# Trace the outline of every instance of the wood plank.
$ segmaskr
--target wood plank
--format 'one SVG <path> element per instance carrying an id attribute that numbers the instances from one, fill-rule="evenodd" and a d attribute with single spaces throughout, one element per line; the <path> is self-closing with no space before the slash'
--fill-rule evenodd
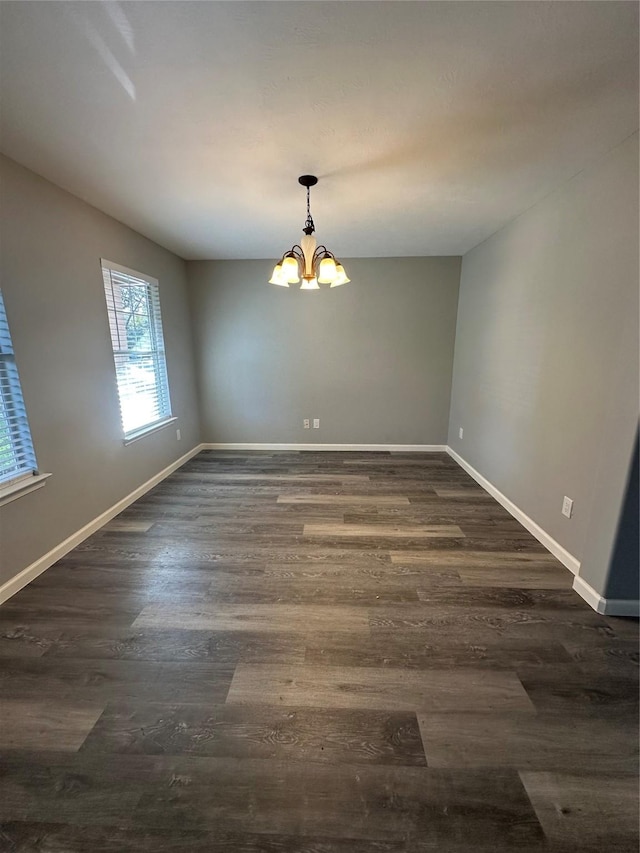
<path id="1" fill-rule="evenodd" d="M 520 776 L 548 839 L 553 843 L 573 843 L 596 849 L 612 851 L 634 851 L 638 849 L 638 790 L 637 771 L 626 774 L 611 774 L 603 772 L 592 774 L 581 774 L 523 771 Z"/>
<path id="2" fill-rule="evenodd" d="M 541 569 L 533 567 L 506 570 L 502 568 L 495 569 L 472 567 L 462 567 L 458 569 L 458 574 L 464 584 L 477 588 L 485 586 L 492 587 L 509 587 L 523 589 L 534 589 L 546 590 L 563 589 L 568 590 L 572 589 L 573 575 L 568 570 L 562 571 L 554 567 L 550 569 Z"/>
<path id="3" fill-rule="evenodd" d="M 386 602 L 418 601 L 417 582 L 415 577 L 408 583 L 397 582 L 394 577 L 387 579 L 378 577 L 374 578 L 362 573 L 354 577 L 349 574 L 338 576 L 326 574 L 312 577 L 286 575 L 249 577 L 237 576 L 218 576 L 212 583 L 206 597 L 216 602 L 233 604 L 268 603 L 311 605 L 343 605 L 374 606 Z"/>
<path id="4" fill-rule="evenodd" d="M 621 720 L 587 720 L 577 727 L 575 719 L 558 714 L 486 713 L 420 713 L 418 718 L 429 766 L 457 768 L 470 767 L 507 767 L 516 766 L 522 769 L 590 772 L 597 773 L 624 772 L 633 773 L 638 764 L 637 733 L 633 725 L 621 725 Z"/>
<path id="5" fill-rule="evenodd" d="M 241 766 L 226 759 L 197 759 L 201 764 L 197 769 L 192 758 L 184 767 L 180 765 L 172 771 L 189 783 L 167 786 L 169 773 L 159 788 L 143 796 L 135 811 L 138 818 L 148 824 L 171 827 L 177 810 L 185 824 L 236 830 L 249 827 L 257 833 L 295 833 L 302 837 L 322 835 L 328 838 L 367 839 L 371 842 L 402 839 L 406 849 L 412 850 L 418 842 L 424 849 L 441 849 L 441 843 L 453 838 L 469 845 L 475 837 L 490 833 L 495 850 L 511 843 L 512 850 L 541 839 L 542 834 L 520 782 L 511 771 L 457 773 L 426 768 L 366 766 L 357 767 L 312 765 L 308 768 L 301 764 L 246 760 Z M 501 804 L 499 810 L 489 805 L 497 795 Z"/>
<path id="6" fill-rule="evenodd" d="M 238 664 L 226 700 L 231 704 L 279 704 L 344 708 L 358 708 L 418 711 L 422 709 L 442 710 L 499 708 L 534 712 L 533 706 L 516 675 L 509 672 L 473 669 L 450 672 L 436 670 L 428 671 L 414 671 L 409 669 L 320 666 L 299 666 Z"/>
<path id="7" fill-rule="evenodd" d="M 421 473 L 434 467 L 440 468 L 447 465 L 447 460 L 435 454 L 429 454 L 420 458 L 416 457 L 409 457 L 401 458 L 396 456 L 390 461 L 378 458 L 368 459 L 356 459 L 345 463 L 345 465 L 373 467 L 378 468 L 383 471 L 392 471 L 399 467 L 411 467 L 416 473 Z"/>
<path id="8" fill-rule="evenodd" d="M 123 621 L 131 623 L 138 614 L 149 597 L 147 593 L 124 595 L 114 594 L 105 589 L 102 595 L 97 595 L 95 591 L 75 590 L 73 596 L 65 589 L 54 592 L 49 589 L 29 585 L 24 591 L 24 595 L 15 596 L 4 602 L 0 611 L 0 629 L 9 622 L 15 620 L 27 622 L 35 618 L 61 622 L 71 620 L 88 620 L 99 621 L 107 624 L 113 621 Z"/>
<path id="9" fill-rule="evenodd" d="M 75 826 L 90 825 L 129 827 L 133 825 L 133 812 L 154 769 L 147 758 L 144 763 L 139 759 L 119 756 L 94 759 L 81 753 L 29 751 L 18 751 L 4 753 L 0 778 L 0 799 L 3 821 L 25 821 L 70 823 Z"/>
<path id="10" fill-rule="evenodd" d="M 388 506 L 398 506 L 405 507 L 410 505 L 409 498 L 404 496 L 394 496 L 378 494 L 370 495 L 349 495 L 345 494 L 333 495 L 280 494 L 277 499 L 277 504 L 316 505 L 358 506 L 363 505 Z"/>
<path id="11" fill-rule="evenodd" d="M 369 475 L 351 474 L 337 472 L 333 474 L 304 474 L 300 473 L 282 474 L 240 473 L 213 473 L 207 475 L 207 482 L 215 483 L 224 482 L 250 482 L 254 481 L 277 482 L 298 481 L 302 483 L 311 482 L 333 482 L 366 483 L 369 479 Z"/>
<path id="12" fill-rule="evenodd" d="M 443 640 L 464 637 L 466 641 L 473 644 L 502 639 L 516 639 L 558 643 L 579 636 L 584 645 L 599 644 L 605 639 L 616 640 L 618 627 L 587 608 L 567 611 L 558 610 L 546 611 L 540 608 L 518 610 L 506 608 L 467 608 L 439 605 L 429 609 L 425 604 L 415 605 L 407 603 L 400 606 L 388 605 L 368 611 L 372 633 L 389 635 L 394 632 L 411 632 L 425 642 L 436 643 Z"/>
<path id="13" fill-rule="evenodd" d="M 348 507 L 343 507 L 343 519 L 346 524 L 365 524 L 373 521 L 377 524 L 394 524 L 431 526 L 438 525 L 455 525 L 459 526 L 476 523 L 481 519 L 497 525 L 501 531 L 507 531 L 511 536 L 517 528 L 507 527 L 495 514 L 479 511 L 477 507 L 462 506 L 458 509 L 446 504 L 433 504 L 412 505 L 404 507 L 364 505 Z M 325 514 L 328 507 L 324 507 Z"/>
<path id="14" fill-rule="evenodd" d="M 269 846 L 272 836 L 297 836 L 297 844 L 280 849 L 298 853 L 305 849 L 303 839 L 350 840 L 351 845 L 338 848 L 344 851 L 389 850 L 379 843 L 399 843 L 411 851 L 445 850 L 461 853 L 471 845 L 482 853 L 526 850 L 542 842 L 542 833 L 518 775 L 512 770 L 464 771 L 373 765 L 328 765 L 258 759 L 213 758 L 198 756 L 152 756 L 108 755 L 83 752 L 71 756 L 32 753 L 10 758 L 4 763 L 0 789 L 5 821 L 67 822 L 74 827 L 95 827 L 85 838 L 94 838 L 99 827 L 113 828 L 114 844 L 122 843 L 121 829 L 143 829 L 175 838 L 176 831 L 183 834 L 181 850 L 192 832 L 210 831 L 232 846 L 212 849 L 244 851 L 242 834 L 262 836 L 254 851 L 279 850 Z M 336 850 L 332 846 L 315 845 L 315 851 Z M 488 844 L 481 848 L 473 839 L 487 839 Z M 368 842 L 368 846 L 357 846 L 358 840 Z M 24 766 L 28 755 L 30 773 Z M 457 849 L 446 845 L 455 841 Z"/>
<path id="15" fill-rule="evenodd" d="M 57 853 L 130 853 L 185 853 L 229 853 L 234 850 L 240 853 L 408 853 L 405 841 L 389 839 L 373 841 L 350 838 L 330 838 L 326 836 L 302 836 L 298 834 L 265 833 L 194 830 L 174 828 L 136 830 L 110 826 L 82 826 L 26 821 L 10 821 L 0 825 L 0 838 L 11 852 L 29 853 L 45 850 Z M 469 848 L 467 842 L 443 841 L 438 844 L 439 853 L 468 853 Z M 501 840 L 495 840 L 491 846 L 474 844 L 474 851 L 481 853 L 513 853 L 511 846 L 505 846 Z M 433 843 L 416 838 L 412 843 L 412 853 L 433 853 Z M 550 853 L 546 847 L 542 850 L 538 843 L 529 844 L 520 840 L 517 853 Z M 563 849 L 562 853 L 584 853 L 584 850 L 568 851 Z"/>
<path id="16" fill-rule="evenodd" d="M 94 704 L 77 701 L 62 701 L 47 699 L 24 700 L 0 698 L 0 749 L 36 749 L 40 750 L 77 751 L 104 710 L 104 704 Z"/>
<path id="17" fill-rule="evenodd" d="M 453 488 L 445 486 L 438 486 L 433 489 L 439 497 L 456 499 L 460 498 L 467 499 L 486 499 L 493 502 L 493 499 L 489 493 L 479 487 L 476 488 L 468 486 L 457 488 Z"/>
<path id="18" fill-rule="evenodd" d="M 417 567 L 407 567 L 394 565 L 390 563 L 371 560 L 362 562 L 345 558 L 341 562 L 316 561 L 277 563 L 267 563 L 264 569 L 263 576 L 265 581 L 281 579 L 306 579 L 329 583 L 334 582 L 365 584 L 373 589 L 377 586 L 390 586 L 407 588 L 415 590 L 418 586 L 425 587 L 432 584 L 460 586 L 461 582 L 458 572 L 451 570 L 424 571 Z"/>
<path id="19" fill-rule="evenodd" d="M 181 628 L 132 630 L 114 628 L 111 632 L 107 627 L 100 633 L 79 632 L 75 634 L 52 637 L 45 652 L 46 657 L 59 657 L 101 660 L 128 660 L 168 662 L 191 662 L 204 661 L 232 669 L 238 661 L 258 663 L 303 663 L 305 651 L 304 637 L 294 634 L 289 634 L 231 631 L 200 631 Z"/>
<path id="20" fill-rule="evenodd" d="M 393 631 L 389 632 L 376 632 L 372 637 L 358 638 L 347 632 L 314 632 L 306 638 L 305 663 L 313 665 L 375 667 L 384 668 L 439 669 L 452 670 L 474 668 L 513 671 L 517 666 L 540 667 L 570 661 L 570 656 L 564 647 L 557 643 L 537 643 L 527 640 L 516 640 L 497 637 L 482 643 L 461 641 L 457 632 L 448 639 L 443 631 L 435 638 L 428 640 L 414 632 Z"/>
<path id="21" fill-rule="evenodd" d="M 576 641 L 566 641 L 563 645 L 582 672 L 586 674 L 595 670 L 599 672 L 604 671 L 612 675 L 619 675 L 629 678 L 638 677 L 640 662 L 640 646 L 637 639 L 618 639 L 615 643 L 604 641 L 596 645 L 583 645 L 576 637 Z"/>
<path id="22" fill-rule="evenodd" d="M 147 829 L 126 829 L 119 826 L 93 826 L 29 820 L 6 820 L 0 824 L 0 841 L 9 853 L 33 853 L 43 851 L 54 853 L 116 853 L 161 853 L 181 853 L 187 849 L 190 853 L 220 853 L 235 849 L 258 853 L 258 847 L 247 847 L 248 839 L 231 838 L 226 832 L 223 836 L 203 831 L 155 831 Z M 239 844 L 236 848 L 231 844 Z"/>
<path id="23" fill-rule="evenodd" d="M 138 595 L 140 601 L 171 596 L 175 601 L 179 596 L 204 593 L 211 582 L 210 574 L 200 569 L 176 569 L 166 565 L 134 566 L 113 565 L 108 563 L 98 566 L 62 561 L 36 579 L 28 588 L 41 591 L 40 603 L 46 605 L 55 599 L 56 594 L 69 596 L 69 588 L 83 596 L 85 590 L 90 590 L 90 596 L 108 600 L 114 594 L 122 599 L 124 595 Z M 29 601 L 26 596 L 21 596 L 21 602 Z"/>
<path id="24" fill-rule="evenodd" d="M 600 671 L 590 670 L 588 674 L 569 664 L 557 664 L 542 671 L 532 671 L 525 665 L 518 669 L 518 673 L 533 703 L 539 711 L 552 711 L 573 717 L 577 715 L 590 717 L 623 714 L 630 720 L 637 720 L 640 697 L 638 693 L 638 679 L 633 676 L 627 677 Z"/>
<path id="25" fill-rule="evenodd" d="M 106 705 L 107 701 L 169 701 L 179 694 L 183 703 L 224 702 L 233 670 L 228 667 L 207 663 L 168 663 L 151 661 L 99 660 L 47 657 L 38 658 L 4 658 L 1 672 L 2 695 L 11 698 L 40 700 L 44 694 L 51 701 L 66 700 Z"/>
<path id="26" fill-rule="evenodd" d="M 133 628 L 144 628 L 181 627 L 193 630 L 202 630 L 272 632 L 305 632 L 316 629 L 330 630 L 332 625 L 346 627 L 355 633 L 366 634 L 370 631 L 367 612 L 362 608 L 352 606 L 264 604 L 243 605 L 221 604 L 181 607 L 162 604 L 145 607 L 133 623 Z"/>
<path id="27" fill-rule="evenodd" d="M 564 571 L 564 567 L 550 554 L 546 551 L 531 553 L 509 550 L 505 552 L 487 550 L 478 552 L 470 550 L 457 551 L 453 550 L 445 552 L 441 551 L 420 552 L 398 551 L 391 550 L 390 555 L 391 562 L 406 565 L 422 565 L 426 567 L 431 565 L 448 566 L 465 570 L 473 568 L 486 568 L 490 570 L 497 570 L 500 566 L 508 570 L 514 569 L 525 570 L 530 568 L 540 570 L 547 568 L 551 571 L 560 570 Z"/>
<path id="28" fill-rule="evenodd" d="M 147 522 L 139 520 L 127 519 L 125 518 L 121 519 L 117 517 L 103 526 L 102 531 L 107 532 L 136 533 L 145 533 L 153 526 L 154 522 Z"/>
<path id="29" fill-rule="evenodd" d="M 426 766 L 426 761 L 415 714 L 407 712 L 385 712 L 357 709 L 351 710 L 323 708 L 222 705 L 193 706 L 136 704 L 109 706 L 82 746 L 83 751 L 130 754 L 167 755 L 229 756 L 240 759 L 255 758 L 335 764 L 387 764 L 407 766 Z"/>
<path id="30" fill-rule="evenodd" d="M 582 604 L 571 588 L 557 589 L 524 589 L 507 586 L 494 587 L 486 585 L 476 587 L 464 585 L 460 587 L 441 587 L 431 586 L 425 589 L 418 589 L 418 595 L 421 601 L 430 606 L 436 605 L 478 608 L 532 609 L 538 607 L 548 611 L 553 609 L 582 611 Z"/>
<path id="31" fill-rule="evenodd" d="M 465 535 L 458 525 L 428 525 L 374 524 L 338 524 L 305 524 L 303 532 L 305 536 L 341 537 L 394 538 L 408 538 L 413 539 L 450 537 L 461 538 Z"/>

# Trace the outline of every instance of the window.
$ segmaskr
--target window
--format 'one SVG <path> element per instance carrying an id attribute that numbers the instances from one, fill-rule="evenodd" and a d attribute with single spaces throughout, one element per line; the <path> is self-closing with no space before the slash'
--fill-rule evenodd
<path id="1" fill-rule="evenodd" d="M 133 439 L 171 420 L 171 410 L 161 318 L 158 282 L 152 278 L 103 260 L 102 269 L 109 319 L 122 421 L 125 439 Z"/>
<path id="2" fill-rule="evenodd" d="M 5 487 L 12 486 L 37 473 L 37 466 L 27 417 L 2 295 L 0 290 L 0 488 L 4 493 Z"/>

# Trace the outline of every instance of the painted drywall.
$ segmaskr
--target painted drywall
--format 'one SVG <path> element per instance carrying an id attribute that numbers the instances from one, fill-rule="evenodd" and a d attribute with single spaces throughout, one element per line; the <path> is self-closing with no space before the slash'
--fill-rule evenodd
<path id="1" fill-rule="evenodd" d="M 622 511 L 616 533 L 605 594 L 606 598 L 616 600 L 628 597 L 640 601 L 640 497 L 639 490 L 640 464 L 638 438 L 637 436 L 630 472 L 624 497 Z"/>
<path id="2" fill-rule="evenodd" d="M 267 285 L 274 260 L 188 262 L 188 267 L 202 422 L 202 440 L 208 442 L 446 444 L 460 265 L 459 257 L 427 258 L 348 259 L 344 261 L 352 282 L 339 288 L 311 291 Z M 303 430 L 303 418 L 320 418 L 320 429 Z"/>
<path id="3" fill-rule="evenodd" d="M 616 341 L 612 346 L 617 347 L 617 354 L 602 403 L 603 416 L 601 425 L 600 440 L 594 460 L 594 484 L 580 577 L 605 599 L 621 600 L 628 599 L 638 601 L 638 562 L 632 565 L 634 554 L 629 540 L 634 534 L 627 515 L 633 504 L 634 472 L 634 447 L 638 432 L 638 303 L 620 321 Z M 637 518 L 635 550 L 637 554 Z"/>
<path id="4" fill-rule="evenodd" d="M 588 170 L 582 172 L 463 257 L 448 444 L 580 561 L 584 560 L 580 573 L 600 594 L 606 588 L 608 561 L 631 461 L 638 416 L 638 137 L 635 133 Z M 611 519 L 605 523 L 595 508 L 598 491 L 603 496 L 606 483 Z M 567 519 L 560 513 L 564 494 L 574 499 L 573 518 Z"/>
<path id="5" fill-rule="evenodd" d="M 6 158 L 0 158 L 2 251 L 0 279 L 39 468 L 52 474 L 45 487 L 0 508 L 0 584 L 10 579 L 197 444 L 199 433 L 184 261 L 114 220 Z M 159 279 L 172 408 L 179 421 L 130 445 L 124 446 L 100 263 L 101 256 Z M 177 442 L 176 427 L 181 428 L 182 438 Z"/>

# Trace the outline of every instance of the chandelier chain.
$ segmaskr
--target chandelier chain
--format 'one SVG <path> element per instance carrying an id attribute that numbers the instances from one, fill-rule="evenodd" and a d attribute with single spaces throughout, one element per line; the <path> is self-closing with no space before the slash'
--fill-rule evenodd
<path id="1" fill-rule="evenodd" d="M 310 187 L 308 186 L 306 187 L 307 201 L 307 216 L 305 224 L 305 231 L 312 229 L 306 233 L 313 233 L 315 230 L 315 226 L 311 215 L 310 206 Z"/>

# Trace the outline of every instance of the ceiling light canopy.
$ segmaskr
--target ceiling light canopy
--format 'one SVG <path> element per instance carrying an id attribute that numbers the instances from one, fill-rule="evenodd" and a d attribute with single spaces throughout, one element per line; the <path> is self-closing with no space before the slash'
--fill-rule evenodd
<path id="1" fill-rule="evenodd" d="M 303 230 L 304 234 L 300 245 L 296 244 L 284 254 L 275 267 L 269 283 L 284 287 L 301 282 L 300 289 L 309 290 L 320 290 L 320 284 L 329 284 L 331 288 L 350 282 L 342 265 L 324 245 L 317 246 L 314 235 L 315 227 L 310 210 L 310 188 L 318 183 L 317 177 L 312 175 L 302 175 L 297 181 L 307 189 L 307 218 Z"/>

